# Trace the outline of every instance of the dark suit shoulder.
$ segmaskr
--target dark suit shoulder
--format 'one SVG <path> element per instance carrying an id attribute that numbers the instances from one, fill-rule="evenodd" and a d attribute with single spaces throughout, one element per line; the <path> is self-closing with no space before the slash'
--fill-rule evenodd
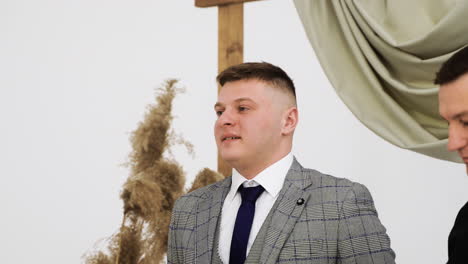
<path id="1" fill-rule="evenodd" d="M 468 242 L 468 201 L 458 213 L 454 226 L 450 233 L 449 237 L 448 246 L 449 259 L 448 264 L 452 264 L 465 263 L 468 258 L 468 251 L 466 250 L 466 246 Z"/>

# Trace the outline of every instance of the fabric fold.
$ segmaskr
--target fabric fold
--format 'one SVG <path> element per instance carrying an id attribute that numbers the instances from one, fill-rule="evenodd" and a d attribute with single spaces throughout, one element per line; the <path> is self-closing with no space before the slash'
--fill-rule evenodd
<path id="1" fill-rule="evenodd" d="M 461 48 L 468 44 L 468 23 L 463 23 L 468 10 L 468 1 L 444 0 L 439 1 L 425 0 L 412 1 L 400 0 L 384 1 L 362 0 L 337 0 L 321 1 L 295 0 L 296 8 L 306 33 L 325 72 L 336 92 L 350 110 L 363 124 L 385 140 L 397 146 L 439 159 L 461 162 L 457 155 L 446 150 L 446 142 L 448 135 L 447 124 L 438 114 L 438 87 L 432 83 L 436 72 L 449 56 Z"/>

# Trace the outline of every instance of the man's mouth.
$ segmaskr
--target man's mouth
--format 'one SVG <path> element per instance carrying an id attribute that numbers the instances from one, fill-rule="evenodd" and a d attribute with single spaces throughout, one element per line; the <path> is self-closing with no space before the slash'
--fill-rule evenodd
<path id="1" fill-rule="evenodd" d="M 223 142 L 227 140 L 231 140 L 240 139 L 240 137 L 232 136 L 234 137 L 223 137 L 222 140 Z"/>

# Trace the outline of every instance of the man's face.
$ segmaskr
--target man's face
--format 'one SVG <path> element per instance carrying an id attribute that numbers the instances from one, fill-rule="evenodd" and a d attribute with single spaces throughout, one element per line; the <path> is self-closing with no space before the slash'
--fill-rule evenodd
<path id="1" fill-rule="evenodd" d="M 439 94 L 439 111 L 442 117 L 448 121 L 449 125 L 449 138 L 447 147 L 449 151 L 457 151 L 467 167 L 467 174 L 468 172 L 468 74 L 464 74 L 456 80 L 441 86 Z"/>
<path id="2" fill-rule="evenodd" d="M 286 104 L 285 93 L 276 89 L 261 81 L 255 80 L 240 80 L 227 83 L 221 88 L 215 108 L 218 118 L 215 124 L 214 131 L 217 146 L 221 157 L 229 164 L 236 169 L 240 170 L 264 164 L 271 164 L 273 158 L 274 160 L 280 151 L 284 124 L 283 120 L 284 112 L 287 108 Z"/>

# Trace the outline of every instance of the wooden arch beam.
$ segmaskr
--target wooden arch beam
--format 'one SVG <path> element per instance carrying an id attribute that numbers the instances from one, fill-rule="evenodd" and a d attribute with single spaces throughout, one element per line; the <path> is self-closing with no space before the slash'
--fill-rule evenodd
<path id="1" fill-rule="evenodd" d="M 258 0 L 195 0 L 195 6 L 198 7 L 208 7 L 225 5 L 239 3 L 249 2 L 256 1 L 260 1 Z"/>
<path id="2" fill-rule="evenodd" d="M 243 3 L 245 2 L 260 1 L 258 0 L 195 0 L 195 7 L 209 7 L 218 6 L 218 73 L 230 66 L 242 63 L 243 59 Z M 222 173 L 225 177 L 232 175 L 232 168 L 222 159 L 218 152 L 218 172 Z M 218 94 L 220 88 L 218 86 Z"/>

